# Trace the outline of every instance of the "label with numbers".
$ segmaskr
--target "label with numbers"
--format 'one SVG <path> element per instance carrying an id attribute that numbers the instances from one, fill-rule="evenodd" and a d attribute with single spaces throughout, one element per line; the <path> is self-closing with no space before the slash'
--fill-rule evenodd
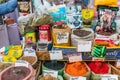
<path id="1" fill-rule="evenodd" d="M 92 61 L 105 61 L 105 58 L 98 58 L 94 57 L 93 56 Z"/>
<path id="2" fill-rule="evenodd" d="M 120 67 L 120 60 L 118 60 L 116 66 L 116 67 Z"/>
<path id="3" fill-rule="evenodd" d="M 101 80 L 118 80 L 118 75 L 102 75 L 101 78 Z"/>
<path id="4" fill-rule="evenodd" d="M 86 77 L 71 77 L 70 80 L 86 80 Z"/>
<path id="5" fill-rule="evenodd" d="M 63 59 L 63 57 L 62 50 L 58 50 L 54 51 L 49 51 L 51 61 L 52 60 L 59 60 Z"/>
<path id="6" fill-rule="evenodd" d="M 67 33 L 57 33 L 57 38 L 56 36 L 57 40 L 56 38 L 58 44 L 67 43 L 68 43 L 69 35 L 69 33 L 65 32 Z"/>
<path id="7" fill-rule="evenodd" d="M 78 55 L 80 56 L 70 56 L 69 58 L 69 62 L 75 62 L 82 61 L 82 55 Z"/>
<path id="8" fill-rule="evenodd" d="M 24 51 L 24 56 L 36 56 L 35 50 L 30 48 L 26 48 Z"/>
<path id="9" fill-rule="evenodd" d="M 15 64 L 15 66 L 21 66 L 28 67 L 29 63 L 27 61 L 21 60 L 17 60 Z"/>
<path id="10" fill-rule="evenodd" d="M 50 70 L 43 70 L 43 76 L 44 76 L 48 74 L 52 76 L 53 77 L 57 78 L 58 76 L 58 71 Z"/>
<path id="11" fill-rule="evenodd" d="M 91 52 L 92 42 L 93 41 L 79 41 L 78 44 L 77 48 L 78 52 Z"/>

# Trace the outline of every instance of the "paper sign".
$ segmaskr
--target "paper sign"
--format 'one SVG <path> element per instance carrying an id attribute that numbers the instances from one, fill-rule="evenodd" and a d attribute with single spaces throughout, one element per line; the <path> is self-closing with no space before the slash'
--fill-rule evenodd
<path id="1" fill-rule="evenodd" d="M 0 55 L 0 62 L 3 62 L 3 57 L 4 56 Z"/>
<path id="2" fill-rule="evenodd" d="M 24 51 L 24 56 L 36 56 L 35 50 L 30 48 L 26 48 Z"/>
<path id="3" fill-rule="evenodd" d="M 47 75 L 48 74 L 52 76 L 53 77 L 57 78 L 58 76 L 58 71 L 48 70 L 43 70 L 43 76 Z"/>
<path id="4" fill-rule="evenodd" d="M 94 57 L 93 56 L 92 61 L 105 61 L 105 58 L 98 58 Z"/>
<path id="5" fill-rule="evenodd" d="M 55 51 L 49 51 L 50 55 L 50 59 L 53 60 L 59 60 L 63 59 L 63 57 L 62 50 L 57 50 Z"/>
<path id="6" fill-rule="evenodd" d="M 70 80 L 86 80 L 86 77 L 71 77 Z"/>
<path id="7" fill-rule="evenodd" d="M 120 60 L 118 60 L 116 66 L 116 67 L 120 67 Z"/>
<path id="8" fill-rule="evenodd" d="M 69 35 L 69 33 L 65 32 L 67 33 L 58 33 L 56 39 L 57 37 L 57 43 L 59 44 L 64 43 L 68 43 Z"/>
<path id="9" fill-rule="evenodd" d="M 78 52 L 91 52 L 92 42 L 93 41 L 79 41 L 78 44 L 77 48 Z"/>
<path id="10" fill-rule="evenodd" d="M 75 62 L 82 61 L 82 56 L 80 55 L 78 56 L 70 56 L 69 58 L 69 62 Z"/>
<path id="11" fill-rule="evenodd" d="M 102 75 L 101 78 L 101 80 L 118 80 L 118 75 Z"/>
<path id="12" fill-rule="evenodd" d="M 27 61 L 21 60 L 17 60 L 15 64 L 15 66 L 21 66 L 28 67 L 29 63 Z"/>

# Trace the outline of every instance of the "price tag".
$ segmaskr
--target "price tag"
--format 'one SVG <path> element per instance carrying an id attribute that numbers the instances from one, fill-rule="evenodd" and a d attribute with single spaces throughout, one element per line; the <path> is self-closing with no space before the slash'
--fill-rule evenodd
<path id="1" fill-rule="evenodd" d="M 82 61 L 82 55 L 78 55 L 80 56 L 70 56 L 69 58 L 69 62 L 75 62 Z"/>
<path id="2" fill-rule="evenodd" d="M 36 56 L 35 51 L 35 50 L 30 48 L 26 48 L 24 51 L 24 56 Z"/>
<path id="3" fill-rule="evenodd" d="M 63 59 L 63 55 L 61 50 L 58 50 L 54 51 L 49 51 L 51 61 L 52 60 L 62 60 Z"/>
<path id="4" fill-rule="evenodd" d="M 28 67 L 29 63 L 27 61 L 21 60 L 17 60 L 15 64 L 15 66 L 21 66 Z"/>
<path id="5" fill-rule="evenodd" d="M 48 74 L 52 76 L 53 77 L 57 78 L 58 76 L 58 71 L 48 70 L 43 70 L 43 76 L 47 75 Z"/>
<path id="6" fill-rule="evenodd" d="M 105 61 L 105 58 L 99 58 L 93 57 L 92 60 L 95 61 Z"/>
<path id="7" fill-rule="evenodd" d="M 102 75 L 101 78 L 101 80 L 118 80 L 118 75 Z"/>
<path id="8" fill-rule="evenodd" d="M 92 42 L 93 41 L 79 41 L 78 44 L 77 48 L 78 52 L 91 52 Z"/>
<path id="9" fill-rule="evenodd" d="M 86 77 L 71 77 L 70 80 L 86 80 Z"/>
<path id="10" fill-rule="evenodd" d="M 116 64 L 116 67 L 120 67 L 120 60 L 118 60 Z"/>
<path id="11" fill-rule="evenodd" d="M 65 32 L 67 33 L 58 33 L 56 38 L 58 39 L 56 39 L 58 44 L 64 43 L 68 43 L 69 35 L 69 33 Z"/>
<path id="12" fill-rule="evenodd" d="M 3 62 L 3 57 L 4 56 L 0 55 L 0 62 Z"/>

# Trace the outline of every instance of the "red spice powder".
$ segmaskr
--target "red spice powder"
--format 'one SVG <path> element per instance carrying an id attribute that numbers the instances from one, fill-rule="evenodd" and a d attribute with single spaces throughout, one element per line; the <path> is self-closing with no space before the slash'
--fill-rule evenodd
<path id="1" fill-rule="evenodd" d="M 109 72 L 109 66 L 104 62 L 100 62 L 96 61 L 98 62 L 90 62 L 88 65 L 93 72 L 97 74 L 105 74 Z"/>

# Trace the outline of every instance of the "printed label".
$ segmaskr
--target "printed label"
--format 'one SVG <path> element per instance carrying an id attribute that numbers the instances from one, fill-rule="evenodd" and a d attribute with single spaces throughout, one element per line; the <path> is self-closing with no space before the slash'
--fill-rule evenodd
<path id="1" fill-rule="evenodd" d="M 69 57 L 69 62 L 75 62 L 82 61 L 82 55 L 78 55 L 80 56 L 73 56 Z"/>
<path id="2" fill-rule="evenodd" d="M 29 63 L 27 61 L 21 60 L 17 60 L 15 64 L 16 68 L 17 66 L 21 66 L 28 67 Z"/>
<path id="3" fill-rule="evenodd" d="M 101 78 L 101 80 L 118 80 L 118 75 L 102 75 Z"/>
<path id="4" fill-rule="evenodd" d="M 42 31 L 38 32 L 40 33 L 40 40 L 48 40 L 48 32 L 46 31 Z"/>
<path id="5" fill-rule="evenodd" d="M 36 56 L 35 50 L 30 48 L 26 48 L 24 51 L 24 56 Z"/>
<path id="6" fill-rule="evenodd" d="M 86 80 L 86 77 L 71 77 L 70 80 Z"/>
<path id="7" fill-rule="evenodd" d="M 59 60 L 63 59 L 63 57 L 62 50 L 57 50 L 55 51 L 49 51 L 50 55 L 50 59 L 53 60 Z"/>
<path id="8" fill-rule="evenodd" d="M 58 33 L 56 39 L 57 37 L 57 43 L 59 44 L 64 43 L 68 43 L 69 35 L 69 33 Z"/>
<path id="9" fill-rule="evenodd" d="M 78 44 L 77 48 L 78 52 L 91 52 L 92 42 L 93 41 L 79 41 Z"/>

